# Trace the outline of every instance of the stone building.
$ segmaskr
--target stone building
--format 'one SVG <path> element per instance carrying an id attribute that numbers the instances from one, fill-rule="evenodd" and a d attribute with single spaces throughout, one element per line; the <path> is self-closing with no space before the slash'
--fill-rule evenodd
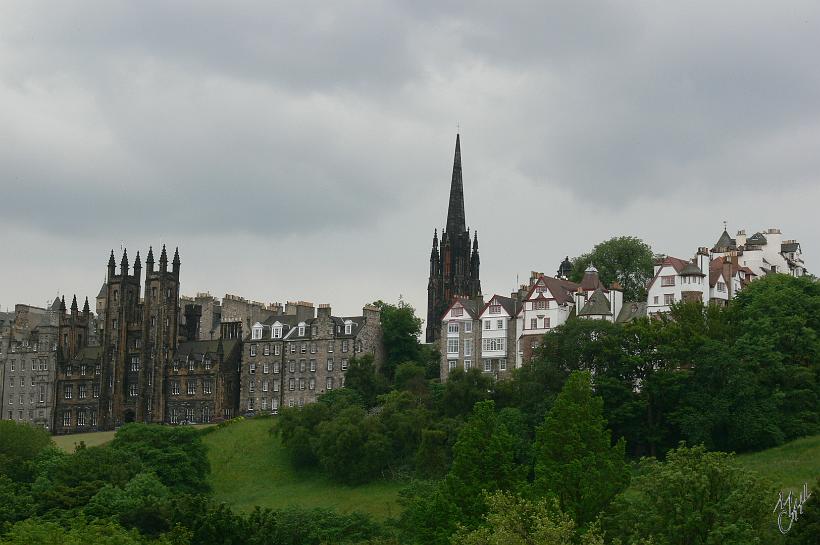
<path id="1" fill-rule="evenodd" d="M 201 313 L 198 318 L 198 322 L 197 326 L 199 332 L 197 338 L 204 340 L 212 340 L 221 338 L 222 308 L 220 300 L 207 292 L 202 293 L 197 293 L 194 297 L 184 296 L 180 296 L 180 305 L 183 310 L 188 305 L 195 305 L 200 307 Z M 180 316 L 180 323 L 182 328 L 188 328 L 184 311 Z"/>
<path id="2" fill-rule="evenodd" d="M 250 300 L 234 295 L 226 294 L 222 301 L 221 310 L 221 329 L 220 336 L 224 339 L 243 339 L 248 333 L 252 324 L 265 321 L 270 317 L 282 313 L 282 306 L 278 303 L 267 304 Z"/>
<path id="3" fill-rule="evenodd" d="M 174 423 L 208 422 L 234 416 L 238 402 L 239 384 L 240 340 L 200 339 L 203 312 L 200 304 L 186 304 L 182 314 L 179 291 L 180 259 L 176 250 L 170 269 L 166 250 L 164 246 L 156 270 L 153 252 L 149 247 L 143 284 L 142 266 L 138 252 L 132 270 L 129 266 L 127 251 L 123 252 L 118 274 L 112 252 L 109 259 L 107 279 L 97 300 L 97 308 L 100 313 L 100 346 L 92 347 L 77 340 L 60 353 L 56 376 L 55 434 L 110 429 L 127 422 Z M 207 322 L 209 337 L 215 331 L 212 322 Z"/>
<path id="4" fill-rule="evenodd" d="M 442 230 L 440 248 L 437 231 L 434 231 L 430 262 L 426 335 L 426 343 L 436 342 L 440 337 L 442 316 L 455 297 L 473 298 L 481 295 L 481 288 L 479 276 L 480 261 L 479 257 L 477 233 L 473 234 L 472 247 L 469 231 L 466 227 L 460 144 L 460 136 L 457 134 L 446 228 Z"/>
<path id="5" fill-rule="evenodd" d="M 384 359 L 379 308 L 367 305 L 360 316 L 346 317 L 332 316 L 330 305 L 320 305 L 316 311 L 310 303 L 287 303 L 283 313 L 270 317 L 263 322 L 254 323 L 243 347 L 241 377 L 240 412 L 277 412 L 280 407 L 302 406 L 315 401 L 318 395 L 333 389 L 344 387 L 344 379 L 350 358 L 369 353 L 373 355 L 375 366 L 380 366 Z"/>

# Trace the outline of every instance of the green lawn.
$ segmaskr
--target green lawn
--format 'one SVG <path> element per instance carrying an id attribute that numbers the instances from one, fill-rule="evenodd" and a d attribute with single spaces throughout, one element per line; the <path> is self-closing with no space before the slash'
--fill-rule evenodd
<path id="1" fill-rule="evenodd" d="M 804 483 L 808 483 L 810 489 L 820 476 L 820 435 L 809 437 L 801 438 L 781 446 L 754 453 L 740 455 L 736 457 L 738 463 L 749 469 L 754 471 L 767 478 L 779 489 L 785 491 L 791 489 L 798 493 Z"/>
<path id="2" fill-rule="evenodd" d="M 255 506 L 275 508 L 291 506 L 335 508 L 341 512 L 359 511 L 371 514 L 380 519 L 399 514 L 397 494 L 403 483 L 391 481 L 379 481 L 355 487 L 347 486 L 332 481 L 316 470 L 294 471 L 277 437 L 269 433 L 273 420 L 269 418 L 256 418 L 243 421 L 215 431 L 205 436 L 204 441 L 208 445 L 211 468 L 211 482 L 217 500 L 226 502 L 237 510 L 250 510 Z"/>
<path id="3" fill-rule="evenodd" d="M 76 434 L 52 436 L 52 438 L 56 446 L 69 453 L 73 453 L 77 445 L 82 441 L 87 446 L 97 446 L 109 442 L 114 438 L 115 431 L 105 431 L 103 432 L 95 432 Z"/>

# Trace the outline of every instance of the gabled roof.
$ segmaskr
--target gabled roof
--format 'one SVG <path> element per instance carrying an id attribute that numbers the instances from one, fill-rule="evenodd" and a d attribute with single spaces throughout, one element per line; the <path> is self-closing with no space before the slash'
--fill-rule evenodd
<path id="1" fill-rule="evenodd" d="M 459 304 L 465 309 L 470 317 L 474 319 L 477 319 L 479 315 L 479 311 L 478 306 L 476 301 L 468 298 L 455 297 L 451 303 L 446 309 L 444 313 L 442 314 L 442 318 L 448 314 L 452 308 Z"/>
<path id="2" fill-rule="evenodd" d="M 647 304 L 646 300 L 641 302 L 630 302 L 624 303 L 616 319 L 616 323 L 626 323 L 645 316 L 647 315 Z"/>
<path id="3" fill-rule="evenodd" d="M 723 271 L 724 264 L 730 259 L 724 256 L 722 256 L 710 261 L 709 274 L 710 287 L 715 287 L 718 280 L 722 277 L 726 283 L 730 282 L 730 278 L 725 278 L 724 269 Z M 733 276 L 744 269 L 751 273 L 751 271 L 746 267 L 740 267 L 736 264 L 732 263 L 730 274 Z"/>
<path id="4" fill-rule="evenodd" d="M 176 351 L 174 355 L 176 359 L 183 360 L 187 357 L 192 357 L 196 359 L 200 359 L 207 354 L 216 354 L 221 340 L 224 354 L 229 354 L 239 342 L 237 339 L 216 339 L 214 340 L 208 340 L 188 341 L 179 343 Z"/>
<path id="5" fill-rule="evenodd" d="M 573 293 L 579 288 L 579 284 L 567 280 L 541 275 L 532 285 L 523 300 L 531 300 L 539 284 L 543 282 L 543 285 L 547 288 L 554 299 L 560 304 L 565 304 L 573 301 Z"/>
<path id="6" fill-rule="evenodd" d="M 767 239 L 761 232 L 757 232 L 747 239 L 746 245 L 753 245 L 762 246 L 767 244 Z"/>
<path id="7" fill-rule="evenodd" d="M 55 311 L 60 309 L 61 300 L 60 297 L 56 297 L 54 301 L 50 307 L 50 310 Z"/>
<path id="8" fill-rule="evenodd" d="M 482 308 L 479 313 L 479 315 L 483 315 L 487 310 L 493 301 L 497 301 L 498 303 L 510 317 L 516 317 L 518 312 L 522 306 L 518 301 L 512 298 L 499 295 L 496 294 L 492 296 L 486 304 Z"/>
<path id="9" fill-rule="evenodd" d="M 107 287 L 107 283 L 105 282 L 104 281 L 99 292 L 97 296 L 97 298 L 104 298 L 106 295 Z"/>
<path id="10" fill-rule="evenodd" d="M 587 316 L 612 315 L 609 301 L 601 288 L 597 288 L 594 292 L 584 306 L 578 313 L 578 316 Z"/>
<path id="11" fill-rule="evenodd" d="M 733 250 L 737 248 L 735 239 L 731 238 L 725 229 L 712 249 L 712 251 L 717 252 L 729 250 Z"/>
<path id="12" fill-rule="evenodd" d="M 652 279 L 647 287 L 647 290 L 652 287 L 663 270 L 663 267 L 670 266 L 679 274 L 684 270 L 690 261 L 670 256 L 666 256 L 655 262 L 655 266 L 659 267 L 657 274 Z"/>
<path id="13" fill-rule="evenodd" d="M 781 244 L 781 252 L 787 253 L 792 252 L 798 251 L 800 248 L 800 244 L 797 242 L 789 242 Z"/>

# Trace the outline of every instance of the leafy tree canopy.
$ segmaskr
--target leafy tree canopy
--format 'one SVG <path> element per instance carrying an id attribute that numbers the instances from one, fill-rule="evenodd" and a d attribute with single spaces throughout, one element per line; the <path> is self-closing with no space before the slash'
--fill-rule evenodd
<path id="1" fill-rule="evenodd" d="M 579 283 L 586 269 L 591 265 L 595 266 L 601 279 L 607 286 L 617 280 L 624 289 L 624 300 L 629 301 L 640 301 L 645 299 L 646 293 L 646 285 L 653 275 L 653 254 L 650 246 L 638 238 L 629 236 L 613 237 L 596 245 L 591 252 L 580 255 L 572 260 L 573 269 L 569 279 Z"/>

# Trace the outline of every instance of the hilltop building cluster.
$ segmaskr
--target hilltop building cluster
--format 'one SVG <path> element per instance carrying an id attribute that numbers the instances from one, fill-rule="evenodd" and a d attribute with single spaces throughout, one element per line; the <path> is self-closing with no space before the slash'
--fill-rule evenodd
<path id="1" fill-rule="evenodd" d="M 216 422 L 242 414 L 276 413 L 283 407 L 299 407 L 315 401 L 319 395 L 345 386 L 345 377 L 352 358 L 370 354 L 377 369 L 385 360 L 380 309 L 366 304 L 359 315 L 335 316 L 327 304 L 315 306 L 310 302 L 264 303 L 229 294 L 220 300 L 206 292 L 190 297 L 181 294 L 179 250 L 170 259 L 163 245 L 157 264 L 149 247 L 144 269 L 138 252 L 132 265 L 123 249 L 118 268 L 113 250 L 109 257 L 105 278 L 92 311 L 87 297 L 81 309 L 75 296 L 68 307 L 63 296 L 44 308 L 20 304 L 11 312 L 0 312 L 0 418 L 38 424 L 58 434 L 114 429 L 128 422 L 183 424 Z M 725 229 L 712 248 L 700 247 L 691 259 L 658 256 L 645 301 L 624 301 L 623 290 L 617 282 L 606 286 L 592 264 L 577 283 L 570 280 L 573 264 L 565 257 L 553 277 L 533 270 L 528 281 L 509 293 L 484 297 L 481 284 L 478 234 L 466 227 L 460 138 L 457 134 L 446 223 L 442 230 L 434 229 L 429 270 L 426 340 L 439 346 L 441 380 L 457 369 L 477 369 L 501 379 L 529 361 L 545 334 L 572 318 L 622 323 L 668 311 L 675 302 L 688 301 L 724 305 L 753 280 L 769 274 L 806 275 L 800 243 L 784 239 L 777 228 L 748 235 L 740 230 L 733 239 Z"/>

